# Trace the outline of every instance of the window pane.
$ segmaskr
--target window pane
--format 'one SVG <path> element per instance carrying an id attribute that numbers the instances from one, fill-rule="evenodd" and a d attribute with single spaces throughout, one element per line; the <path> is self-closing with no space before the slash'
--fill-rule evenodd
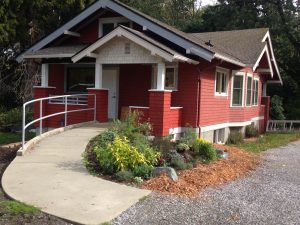
<path id="1" fill-rule="evenodd" d="M 166 68 L 165 81 L 165 87 L 168 88 L 175 88 L 175 68 Z"/>
<path id="2" fill-rule="evenodd" d="M 243 76 L 235 76 L 234 79 L 234 84 L 233 88 L 238 88 L 242 89 L 243 85 Z"/>
<path id="3" fill-rule="evenodd" d="M 105 23 L 103 24 L 102 25 L 102 35 L 104 36 L 111 32 L 114 28 L 114 23 Z"/>
<path id="4" fill-rule="evenodd" d="M 221 89 L 222 93 L 226 93 L 227 91 L 227 79 L 226 74 L 223 73 L 222 76 L 222 80 Z"/>
<path id="5" fill-rule="evenodd" d="M 87 88 L 93 88 L 95 83 L 95 68 L 93 67 L 78 68 L 76 67 L 69 67 L 67 70 L 67 76 L 66 83 L 67 81 L 66 88 L 67 92 L 87 92 Z"/>
<path id="6" fill-rule="evenodd" d="M 242 76 L 234 76 L 233 87 L 232 106 L 242 106 L 243 92 L 243 83 L 244 77 Z"/>
<path id="7" fill-rule="evenodd" d="M 217 71 L 216 82 L 216 91 L 217 93 L 221 93 L 220 86 L 220 81 L 221 83 L 220 75 L 222 75 L 218 72 Z"/>
<path id="8" fill-rule="evenodd" d="M 251 105 L 251 101 L 252 89 L 252 77 L 248 77 L 247 80 L 247 104 L 248 106 Z"/>

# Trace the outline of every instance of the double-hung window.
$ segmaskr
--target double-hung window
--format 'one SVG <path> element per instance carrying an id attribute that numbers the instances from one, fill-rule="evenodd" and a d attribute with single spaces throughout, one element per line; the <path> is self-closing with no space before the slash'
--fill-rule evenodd
<path id="1" fill-rule="evenodd" d="M 252 76 L 248 75 L 247 78 L 247 97 L 246 104 L 247 106 L 251 106 L 252 95 L 252 91 L 253 81 Z"/>
<path id="2" fill-rule="evenodd" d="M 227 96 L 228 92 L 228 71 L 223 69 L 217 68 L 216 72 L 215 87 L 215 95 L 223 96 Z"/>
<path id="3" fill-rule="evenodd" d="M 233 75 L 232 88 L 232 105 L 233 107 L 238 106 L 243 106 L 244 90 L 244 73 L 238 72 Z"/>
<path id="4" fill-rule="evenodd" d="M 118 26 L 120 25 L 128 27 L 132 27 L 132 22 L 127 19 L 123 17 L 115 17 L 113 18 L 100 18 L 100 20 L 99 25 L 100 23 L 99 32 L 99 37 L 104 36 L 111 32 L 113 30 Z"/>
<path id="5" fill-rule="evenodd" d="M 259 81 L 256 79 L 255 78 L 253 85 L 253 105 L 256 105 L 257 107 L 258 103 L 258 99 Z"/>

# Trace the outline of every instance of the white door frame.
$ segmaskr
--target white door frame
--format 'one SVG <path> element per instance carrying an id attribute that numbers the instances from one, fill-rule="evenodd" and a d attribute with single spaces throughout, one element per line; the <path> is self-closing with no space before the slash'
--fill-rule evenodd
<path id="1" fill-rule="evenodd" d="M 116 119 L 118 118 L 119 110 L 119 70 L 120 72 L 119 67 L 119 65 L 103 65 L 103 76 L 105 76 L 105 72 L 106 68 L 108 70 L 116 70 L 116 84 L 115 89 L 116 91 L 115 112 L 114 118 L 108 118 L 111 119 Z M 109 104 L 108 106 L 107 111 L 108 109 L 108 113 L 109 115 Z M 108 99 L 108 105 L 109 103 L 110 105 L 109 101 L 112 99 Z M 104 88 L 106 88 L 105 86 Z"/>

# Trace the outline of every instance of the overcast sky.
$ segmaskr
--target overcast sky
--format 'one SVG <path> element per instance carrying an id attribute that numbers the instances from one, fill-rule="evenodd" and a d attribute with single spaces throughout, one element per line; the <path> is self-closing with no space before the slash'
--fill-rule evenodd
<path id="1" fill-rule="evenodd" d="M 201 1 L 201 6 L 210 5 L 212 5 L 216 3 L 218 1 L 216 0 L 198 0 L 198 5 Z"/>

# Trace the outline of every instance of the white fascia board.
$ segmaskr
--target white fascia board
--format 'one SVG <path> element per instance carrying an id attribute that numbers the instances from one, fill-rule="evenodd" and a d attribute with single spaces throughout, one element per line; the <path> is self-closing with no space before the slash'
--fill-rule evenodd
<path id="1" fill-rule="evenodd" d="M 174 55 L 173 59 L 176 60 L 185 62 L 196 65 L 199 64 L 199 61 L 197 61 L 193 60 L 181 55 Z"/>
<path id="2" fill-rule="evenodd" d="M 121 27 L 119 27 L 107 35 L 97 41 L 87 48 L 83 50 L 83 51 L 72 57 L 72 60 L 74 63 L 85 57 L 90 55 L 94 51 L 112 39 L 116 37 L 118 37 L 122 36 L 128 39 L 145 48 L 151 52 L 155 53 L 154 54 L 159 56 L 170 62 L 174 61 L 173 60 L 173 55 L 170 53 L 166 52 L 150 43 L 135 35 L 129 32 Z"/>
<path id="3" fill-rule="evenodd" d="M 278 67 L 274 52 L 271 38 L 269 30 L 265 35 L 263 39 L 262 38 L 262 42 L 266 42 L 266 40 L 268 41 L 270 48 L 271 57 L 271 61 L 273 61 L 276 72 L 277 73 L 281 84 L 283 84 L 283 82 L 280 74 L 279 67 Z"/>
<path id="4" fill-rule="evenodd" d="M 103 1 L 98 1 L 93 4 L 78 15 L 68 22 L 59 28 L 49 35 L 42 39 L 18 56 L 16 60 L 20 62 L 24 59 L 24 54 L 30 52 L 34 52 L 44 47 L 51 42 L 63 34 L 65 30 L 69 30 L 76 25 L 97 11 L 97 10 L 106 5 L 108 0 L 101 0 Z"/>
<path id="5" fill-rule="evenodd" d="M 264 54 L 266 53 L 267 57 L 268 64 L 270 69 L 271 75 L 272 78 L 273 76 L 273 71 L 270 55 L 268 49 L 268 45 L 266 44 L 261 53 L 259 57 L 253 67 L 253 71 L 256 71 L 257 67 L 258 67 L 261 60 Z"/>
<path id="6" fill-rule="evenodd" d="M 218 53 L 217 52 L 214 56 L 215 58 L 220 59 L 233 64 L 241 67 L 246 67 L 247 65 L 243 63 L 237 61 L 224 56 Z"/>
<path id="7" fill-rule="evenodd" d="M 183 37 L 172 32 L 151 21 L 119 4 L 111 0 L 98 0 L 93 4 L 71 20 L 35 44 L 18 56 L 16 60 L 19 62 L 21 62 L 25 53 L 34 52 L 44 47 L 53 41 L 64 33 L 64 31 L 69 30 L 76 25 L 94 13 L 101 8 L 108 8 L 118 13 L 140 25 L 157 34 L 163 37 L 165 37 L 170 41 L 180 46 L 185 49 L 194 48 L 198 50 L 196 54 L 200 57 L 206 60 L 210 61 L 213 59 L 214 53 L 207 50 L 191 41 L 187 40 Z"/>
<path id="8" fill-rule="evenodd" d="M 149 30 L 161 36 L 162 37 L 164 37 L 175 44 L 180 46 L 185 49 L 194 48 L 198 50 L 196 54 L 198 56 L 208 61 L 210 61 L 213 59 L 214 53 L 178 35 L 170 31 L 166 28 L 164 28 L 157 24 L 140 15 L 113 1 L 108 1 L 107 3 L 107 7 L 114 11 L 115 11 L 127 18 L 142 26 L 146 26 L 148 30 Z"/>
<path id="9" fill-rule="evenodd" d="M 75 54 L 58 54 L 48 55 L 44 54 L 46 55 L 24 55 L 23 58 L 26 59 L 36 59 L 51 58 L 70 58 Z"/>

